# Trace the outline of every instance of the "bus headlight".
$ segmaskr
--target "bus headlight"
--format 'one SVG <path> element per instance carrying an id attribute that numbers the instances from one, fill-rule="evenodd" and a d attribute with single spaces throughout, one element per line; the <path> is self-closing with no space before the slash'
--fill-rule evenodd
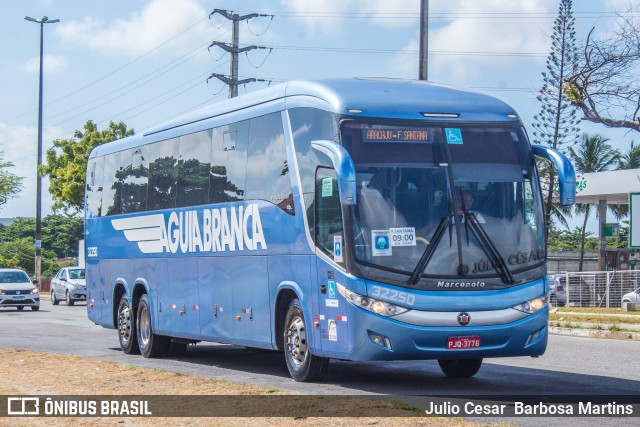
<path id="1" fill-rule="evenodd" d="M 338 292 L 351 304 L 369 311 L 373 312 L 373 313 L 387 317 L 394 316 L 410 310 L 407 308 L 401 307 L 394 304 L 361 295 L 347 289 L 342 284 L 337 284 Z"/>
<path id="2" fill-rule="evenodd" d="M 536 313 L 537 312 L 544 308 L 548 306 L 548 300 L 546 296 L 536 298 L 514 307 L 513 308 L 520 311 L 530 314 Z"/>

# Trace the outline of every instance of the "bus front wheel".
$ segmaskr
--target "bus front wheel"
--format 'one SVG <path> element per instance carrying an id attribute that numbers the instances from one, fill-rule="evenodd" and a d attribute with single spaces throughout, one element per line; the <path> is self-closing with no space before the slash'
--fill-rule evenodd
<path id="1" fill-rule="evenodd" d="M 321 380 L 324 376 L 328 368 L 329 359 L 311 354 L 308 347 L 308 333 L 304 319 L 303 311 L 299 299 L 294 299 L 290 304 L 285 319 L 284 331 L 285 355 L 287 367 L 293 379 L 300 382 L 309 382 Z"/>
<path id="2" fill-rule="evenodd" d="M 481 357 L 477 359 L 439 359 L 438 362 L 441 369 L 448 377 L 457 378 L 468 378 L 474 376 L 480 368 L 483 360 Z"/>
<path id="3" fill-rule="evenodd" d="M 118 327 L 118 336 L 121 349 L 126 354 L 137 354 L 139 351 L 137 340 L 135 324 L 135 318 L 132 310 L 129 306 L 127 296 L 123 295 L 119 302 L 117 319 Z"/>
<path id="4" fill-rule="evenodd" d="M 169 350 L 170 338 L 153 333 L 150 304 L 146 293 L 140 297 L 136 318 L 138 347 L 143 357 L 148 358 L 154 358 L 164 356 Z"/>

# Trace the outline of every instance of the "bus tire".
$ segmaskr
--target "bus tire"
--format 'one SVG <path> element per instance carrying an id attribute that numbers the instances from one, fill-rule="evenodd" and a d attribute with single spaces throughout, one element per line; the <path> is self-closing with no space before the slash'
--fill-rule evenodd
<path id="1" fill-rule="evenodd" d="M 284 351 L 287 367 L 293 379 L 299 382 L 310 382 L 322 380 L 327 371 L 329 362 L 328 358 L 313 355 L 308 349 L 307 329 L 305 324 L 303 311 L 299 299 L 293 299 L 290 304 L 285 318 L 284 333 L 284 341 L 285 347 Z"/>
<path id="2" fill-rule="evenodd" d="M 170 342 L 168 337 L 156 334 L 153 331 L 150 305 L 147 294 L 143 294 L 140 298 L 136 316 L 136 328 L 138 347 L 143 357 L 148 358 L 154 358 L 161 357 L 167 354 Z"/>
<path id="3" fill-rule="evenodd" d="M 472 377 L 477 373 L 481 366 L 483 360 L 481 357 L 476 359 L 438 359 L 438 363 L 441 369 L 448 377 L 455 378 L 467 378 Z"/>
<path id="4" fill-rule="evenodd" d="M 126 354 L 138 354 L 139 350 L 135 325 L 135 317 L 133 314 L 133 310 L 129 308 L 127 296 L 123 295 L 119 303 L 117 313 L 117 318 L 118 336 L 121 349 Z"/>

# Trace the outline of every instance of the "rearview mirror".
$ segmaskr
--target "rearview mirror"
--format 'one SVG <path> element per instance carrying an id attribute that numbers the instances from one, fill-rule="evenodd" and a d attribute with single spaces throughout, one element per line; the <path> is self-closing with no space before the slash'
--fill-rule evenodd
<path id="1" fill-rule="evenodd" d="M 537 145 L 532 145 L 532 148 L 534 155 L 547 159 L 555 165 L 557 172 L 559 182 L 560 204 L 563 206 L 572 206 L 575 202 L 575 194 L 576 180 L 575 171 L 571 163 L 568 158 L 558 151 L 551 148 Z"/>
<path id="2" fill-rule="evenodd" d="M 338 189 L 340 197 L 340 202 L 344 205 L 356 205 L 356 178 L 355 167 L 352 158 L 344 148 L 333 141 L 325 140 L 311 141 L 312 148 L 325 154 L 332 160 L 338 180 Z"/>

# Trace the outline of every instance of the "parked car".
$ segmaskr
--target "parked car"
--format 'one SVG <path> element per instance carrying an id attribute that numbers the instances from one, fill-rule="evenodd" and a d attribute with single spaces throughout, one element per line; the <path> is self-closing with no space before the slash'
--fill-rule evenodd
<path id="1" fill-rule="evenodd" d="M 640 303 L 640 288 L 639 288 L 634 291 L 626 294 L 622 296 L 622 303 L 627 302 L 636 303 Z"/>
<path id="2" fill-rule="evenodd" d="M 549 300 L 550 304 L 554 306 L 564 306 L 567 304 L 566 281 L 566 276 L 562 275 L 549 276 L 550 281 L 550 285 Z"/>
<path id="3" fill-rule="evenodd" d="M 55 277 L 51 280 L 51 301 L 53 305 L 58 305 L 60 301 L 64 300 L 69 306 L 74 305 L 75 301 L 86 301 L 86 290 L 85 269 L 81 267 L 67 267 L 59 270 Z"/>
<path id="4" fill-rule="evenodd" d="M 29 306 L 34 311 L 38 311 L 40 307 L 40 296 L 38 288 L 30 279 L 28 275 L 22 270 L 18 269 L 0 268 L 0 308 L 5 307 L 14 307 L 20 311 Z"/>

